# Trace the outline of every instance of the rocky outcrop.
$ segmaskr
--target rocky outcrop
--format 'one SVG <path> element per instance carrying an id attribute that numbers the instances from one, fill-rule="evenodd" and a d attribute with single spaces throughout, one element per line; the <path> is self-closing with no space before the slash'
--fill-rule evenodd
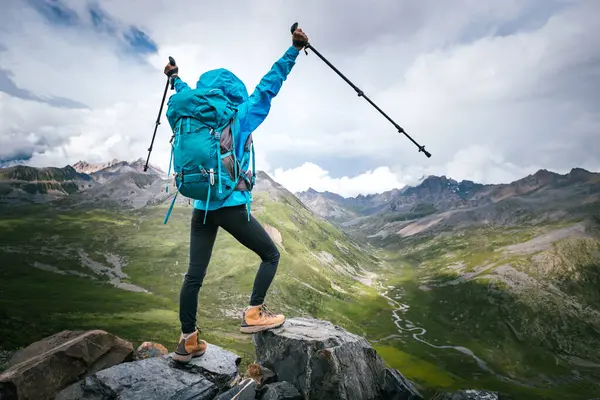
<path id="1" fill-rule="evenodd" d="M 170 355 L 148 358 L 133 362 L 120 364 L 99 372 L 67 388 L 57 396 L 57 400 L 80 399 L 98 400 L 119 398 L 128 399 L 163 399 L 182 400 L 193 399 L 197 400 L 214 399 L 219 393 L 229 389 L 238 376 L 238 368 L 241 358 L 233 353 L 210 343 L 205 354 L 201 357 L 194 358 L 190 363 L 183 364 L 173 360 Z"/>
<path id="2" fill-rule="evenodd" d="M 14 354 L 8 370 L 0 376 L 0 400 L 22 399 L 91 400 L 128 399 L 202 400 L 289 400 L 328 399 L 351 400 L 414 400 L 423 398 L 410 382 L 397 370 L 386 367 L 381 358 L 366 340 L 326 321 L 304 318 L 291 318 L 281 328 L 253 335 L 257 359 L 242 375 L 239 370 L 241 358 L 234 353 L 210 343 L 204 355 L 193 359 L 187 364 L 175 361 L 161 344 L 150 342 L 141 343 L 133 356 L 133 345 L 104 331 L 75 332 L 64 331 L 34 344 Z M 436 395 L 435 400 L 493 400 L 500 399 L 496 393 L 467 390 L 460 392 Z"/>
<path id="3" fill-rule="evenodd" d="M 119 365 L 99 372 L 65 389 L 55 399 L 62 400 L 79 399 L 83 400 L 134 399 L 155 399 L 186 400 L 190 399 L 205 400 L 214 399 L 219 390 L 216 384 L 201 374 L 195 368 L 179 368 L 168 358 L 163 357 L 159 358 L 151 358 Z"/>
<path id="4" fill-rule="evenodd" d="M 348 332 L 326 321 L 304 318 L 296 318 L 287 320 L 282 328 L 256 334 L 254 338 L 258 363 L 274 371 L 281 381 L 287 381 L 294 385 L 306 399 L 342 399 L 346 400 L 379 399 L 423 399 L 418 391 L 397 371 L 386 368 L 383 361 L 366 339 Z"/>
<path id="5" fill-rule="evenodd" d="M 86 332 L 64 331 L 35 343 L 15 353 L 9 363 L 9 368 L 0 375 L 0 399 L 33 399 L 38 400 L 53 399 L 55 394 L 62 389 L 86 376 L 123 362 L 132 360 L 133 350 L 132 344 L 104 331 L 97 330 Z"/>

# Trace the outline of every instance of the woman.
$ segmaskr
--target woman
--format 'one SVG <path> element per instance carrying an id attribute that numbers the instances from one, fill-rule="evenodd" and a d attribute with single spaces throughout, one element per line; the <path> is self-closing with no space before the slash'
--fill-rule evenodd
<path id="1" fill-rule="evenodd" d="M 285 321 L 285 316 L 271 312 L 264 304 L 264 299 L 276 273 L 280 254 L 275 244 L 262 226 L 253 216 L 249 215 L 248 201 L 249 191 L 235 191 L 223 201 L 208 203 L 195 199 L 191 225 L 190 250 L 189 266 L 180 293 L 180 311 L 181 333 L 174 359 L 185 362 L 191 361 L 192 357 L 203 355 L 208 344 L 199 338 L 199 331 L 196 325 L 196 316 L 198 304 L 198 294 L 205 277 L 219 226 L 228 232 L 242 244 L 262 258 L 256 276 L 248 307 L 243 311 L 240 332 L 245 333 L 253 333 L 281 326 Z M 298 28 L 293 34 L 292 45 L 261 80 L 252 95 L 249 96 L 243 83 L 230 71 L 223 69 L 212 70 L 201 75 L 195 89 L 217 88 L 222 90 L 231 101 L 237 105 L 237 132 L 234 147 L 239 159 L 242 159 L 244 147 L 253 131 L 263 122 L 269 112 L 272 98 L 276 96 L 291 70 L 300 51 L 308 42 L 308 37 Z M 192 89 L 177 76 L 178 67 L 168 64 L 163 72 L 172 79 L 176 93 Z M 245 163 L 242 167 L 244 171 L 248 169 L 249 159 L 243 158 Z"/>

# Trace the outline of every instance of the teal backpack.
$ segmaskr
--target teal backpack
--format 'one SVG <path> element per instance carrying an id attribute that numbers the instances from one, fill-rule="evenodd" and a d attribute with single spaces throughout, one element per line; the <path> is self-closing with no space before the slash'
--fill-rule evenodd
<path id="1" fill-rule="evenodd" d="M 234 124 L 238 109 L 220 89 L 203 89 L 185 90 L 170 97 L 167 118 L 173 131 L 171 139 L 171 155 L 168 175 L 170 176 L 172 166 L 175 173 L 175 183 L 177 190 L 164 220 L 166 225 L 179 192 L 190 199 L 206 201 L 205 223 L 209 201 L 223 201 L 236 190 L 251 191 L 255 182 L 254 147 L 251 134 L 244 146 L 243 159 L 237 159 L 235 152 L 235 137 L 238 124 Z M 252 171 L 242 171 L 241 167 L 249 161 L 250 154 L 252 154 Z"/>

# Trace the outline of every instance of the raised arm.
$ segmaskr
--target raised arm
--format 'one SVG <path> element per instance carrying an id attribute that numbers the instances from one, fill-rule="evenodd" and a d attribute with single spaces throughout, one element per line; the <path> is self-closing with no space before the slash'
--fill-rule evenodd
<path id="1" fill-rule="evenodd" d="M 174 90 L 175 88 L 176 93 L 178 93 L 182 91 L 190 90 L 190 87 L 177 75 L 176 75 L 172 77 L 174 85 Z"/>
<path id="2" fill-rule="evenodd" d="M 242 131 L 249 132 L 253 131 L 264 121 L 270 110 L 272 100 L 278 93 L 294 65 L 297 57 L 302 46 L 296 47 L 292 45 L 287 50 L 281 58 L 275 62 L 270 70 L 261 80 L 248 100 L 240 106 L 239 112 Z M 300 30 L 294 33 L 294 39 L 303 38 L 308 41 L 307 36 Z"/>

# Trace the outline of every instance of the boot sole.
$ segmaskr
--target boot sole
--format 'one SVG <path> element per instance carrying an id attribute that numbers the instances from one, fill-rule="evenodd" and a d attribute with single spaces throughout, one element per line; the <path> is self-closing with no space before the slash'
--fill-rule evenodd
<path id="1" fill-rule="evenodd" d="M 280 327 L 284 325 L 285 321 L 283 321 L 283 322 L 275 324 L 268 325 L 252 326 L 243 326 L 240 328 L 240 332 L 243 333 L 255 333 Z"/>
<path id="2" fill-rule="evenodd" d="M 197 353 L 192 353 L 187 355 L 183 355 L 175 353 L 173 354 L 172 358 L 177 361 L 182 362 L 187 362 L 191 361 L 192 358 L 201 356 L 206 352 L 195 352 Z"/>

